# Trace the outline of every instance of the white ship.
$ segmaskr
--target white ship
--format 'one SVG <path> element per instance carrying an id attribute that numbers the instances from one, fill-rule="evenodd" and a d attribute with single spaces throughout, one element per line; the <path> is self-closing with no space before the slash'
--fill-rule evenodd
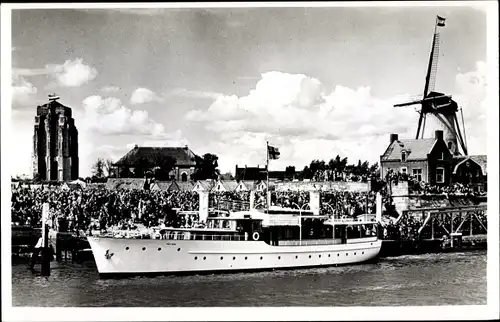
<path id="1" fill-rule="evenodd" d="M 248 271 L 316 267 L 359 263 L 373 259 L 379 254 L 382 243 L 377 234 L 377 223 L 365 217 L 356 221 L 352 219 L 334 219 L 327 216 L 314 215 L 311 211 L 273 207 L 267 210 L 230 211 L 214 211 L 209 214 L 206 228 L 163 228 L 157 238 L 134 238 L 88 237 L 100 277 L 120 275 L 173 274 L 188 273 Z"/>

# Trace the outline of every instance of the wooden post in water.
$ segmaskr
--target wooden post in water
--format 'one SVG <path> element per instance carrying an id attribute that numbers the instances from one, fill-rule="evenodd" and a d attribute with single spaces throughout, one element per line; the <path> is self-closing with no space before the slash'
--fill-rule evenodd
<path id="1" fill-rule="evenodd" d="M 431 214 L 432 218 L 431 219 L 431 237 L 433 241 L 434 239 L 434 214 Z"/>
<path id="2" fill-rule="evenodd" d="M 48 245 L 48 240 L 49 228 L 47 222 L 49 218 L 49 204 L 44 202 L 42 210 L 42 239 L 41 262 L 41 276 L 50 276 L 50 256 L 49 258 L 50 253 Z"/>
<path id="3" fill-rule="evenodd" d="M 452 211 L 451 216 L 451 228 L 450 232 L 451 242 L 451 246 L 453 249 L 454 243 L 454 239 L 453 224 L 454 214 Z"/>
<path id="4" fill-rule="evenodd" d="M 472 229 L 473 231 L 472 219 L 473 221 L 473 216 L 472 212 L 469 212 L 470 216 L 470 231 L 469 235 L 472 236 L 473 234 Z"/>

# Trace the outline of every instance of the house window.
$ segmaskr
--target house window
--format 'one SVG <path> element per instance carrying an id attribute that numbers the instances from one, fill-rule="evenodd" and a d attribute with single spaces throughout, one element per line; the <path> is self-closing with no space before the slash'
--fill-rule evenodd
<path id="1" fill-rule="evenodd" d="M 440 156 L 439 156 L 438 160 L 444 160 L 444 152 L 441 152 Z"/>
<path id="2" fill-rule="evenodd" d="M 401 174 L 407 174 L 407 167 L 401 167 L 400 170 Z"/>
<path id="3" fill-rule="evenodd" d="M 444 168 L 436 168 L 436 182 L 439 183 L 444 183 Z"/>
<path id="4" fill-rule="evenodd" d="M 184 171 L 181 175 L 181 181 L 186 182 L 187 180 L 187 173 L 185 172 Z"/>
<path id="5" fill-rule="evenodd" d="M 422 169 L 413 169 L 412 171 L 412 175 L 414 176 L 417 181 L 422 181 Z"/>
<path id="6" fill-rule="evenodd" d="M 401 155 L 401 160 L 402 162 L 406 162 L 406 153 L 404 150 Z"/>

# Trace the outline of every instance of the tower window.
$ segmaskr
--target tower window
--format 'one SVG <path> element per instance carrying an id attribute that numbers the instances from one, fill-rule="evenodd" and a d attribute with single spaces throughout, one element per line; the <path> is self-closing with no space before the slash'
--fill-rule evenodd
<path id="1" fill-rule="evenodd" d="M 436 182 L 439 183 L 444 183 L 444 168 L 436 168 Z"/>

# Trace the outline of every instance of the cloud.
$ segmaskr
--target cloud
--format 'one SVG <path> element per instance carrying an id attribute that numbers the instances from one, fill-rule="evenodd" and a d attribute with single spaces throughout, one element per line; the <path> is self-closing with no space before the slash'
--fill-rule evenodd
<path id="1" fill-rule="evenodd" d="M 97 77 L 98 73 L 96 69 L 84 63 L 82 58 L 77 58 L 74 60 L 67 60 L 62 64 L 48 64 L 43 68 L 28 69 L 26 68 L 13 68 L 13 74 L 17 76 L 23 76 L 28 77 L 44 75 L 51 75 L 54 81 L 49 87 L 59 86 L 66 87 L 78 87 L 88 83 Z"/>
<path id="2" fill-rule="evenodd" d="M 482 154 L 486 153 L 487 145 L 487 128 L 486 123 L 487 113 L 486 98 L 488 90 L 496 92 L 496 89 L 488 89 L 488 85 L 486 79 L 488 72 L 486 62 L 478 61 L 474 70 L 464 73 L 458 73 L 456 77 L 456 84 L 455 93 L 453 93 L 453 98 L 462 110 L 465 126 L 465 130 L 466 138 L 469 154 Z M 460 125 L 462 126 L 461 115 L 458 115 Z"/>
<path id="3" fill-rule="evenodd" d="M 12 87 L 12 106 L 14 109 L 28 105 L 33 105 L 34 101 L 34 96 L 37 92 L 37 88 L 23 77 L 13 74 Z"/>
<path id="4" fill-rule="evenodd" d="M 55 76 L 57 81 L 60 86 L 67 87 L 78 87 L 89 82 L 97 77 L 98 73 L 96 69 L 90 66 L 83 63 L 83 59 L 78 58 L 73 61 L 67 60 L 64 64 L 56 66 L 56 71 Z"/>
<path id="5" fill-rule="evenodd" d="M 177 96 L 193 98 L 210 99 L 214 100 L 224 95 L 221 93 L 208 91 L 190 90 L 182 88 L 178 88 L 172 90 L 167 93 L 168 96 Z"/>
<path id="6" fill-rule="evenodd" d="M 101 87 L 101 91 L 107 93 L 119 92 L 121 88 L 118 86 L 106 86 L 102 88 Z"/>
<path id="7" fill-rule="evenodd" d="M 372 95 L 370 87 L 362 87 L 354 89 L 339 85 L 331 89 L 326 88 L 319 80 L 305 75 L 276 72 L 263 73 L 255 87 L 246 96 L 226 95 L 219 96 L 206 110 L 198 109 L 189 111 L 185 117 L 186 121 L 199 123 L 212 135 L 209 145 L 203 148 L 219 155 L 222 171 L 233 170 L 235 164 L 262 165 L 265 161 L 265 142 L 279 146 L 282 156 L 280 160 L 271 162 L 271 168 L 279 169 L 291 164 L 300 168 L 315 158 L 329 160 L 338 154 L 348 157 L 351 163 L 359 159 L 377 162 L 387 145 L 389 133 L 398 133 L 401 138 L 414 138 L 418 117 L 414 108 L 393 108 L 394 104 L 407 101 L 411 96 L 402 94 L 387 98 L 379 98 Z M 484 90 L 484 83 L 480 75 L 485 71 L 484 64 L 478 63 L 476 70 L 471 73 L 457 75 L 459 94 L 456 98 L 463 102 L 470 100 L 475 104 L 481 101 Z M 478 116 L 476 120 L 479 129 L 485 125 Z M 484 135 L 478 132 L 473 135 L 485 139 Z M 477 107 L 470 111 L 478 111 Z"/>
<path id="8" fill-rule="evenodd" d="M 158 102 L 162 102 L 164 100 L 154 92 L 153 91 L 146 88 L 137 88 L 132 94 L 130 101 L 131 104 L 142 104 L 154 101 Z"/>
<path id="9" fill-rule="evenodd" d="M 133 110 L 123 105 L 120 99 L 113 97 L 104 98 L 98 95 L 86 97 L 83 102 L 83 113 L 82 117 L 85 123 L 85 126 L 100 133 L 110 135 L 124 134 L 131 135 L 143 135 L 157 137 L 161 137 L 164 133 L 164 128 L 162 124 L 158 123 L 150 118 L 147 111 L 141 110 Z"/>

